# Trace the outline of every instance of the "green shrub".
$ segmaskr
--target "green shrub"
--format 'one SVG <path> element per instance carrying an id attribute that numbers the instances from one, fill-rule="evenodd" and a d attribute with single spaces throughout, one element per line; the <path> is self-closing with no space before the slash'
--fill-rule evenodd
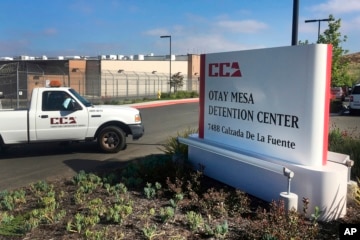
<path id="1" fill-rule="evenodd" d="M 350 156 L 350 159 L 354 161 L 354 165 L 351 170 L 351 179 L 355 179 L 360 177 L 360 139 L 355 138 L 350 135 L 347 131 L 339 131 L 341 130 L 337 128 L 329 132 L 328 150 L 331 151 L 339 153 L 346 154 Z"/>
<path id="2" fill-rule="evenodd" d="M 205 224 L 205 234 L 208 236 L 215 236 L 216 239 L 225 239 L 226 235 L 229 231 L 229 227 L 227 222 L 226 220 L 221 224 L 219 224 L 213 227 L 207 224 Z"/>
<path id="3" fill-rule="evenodd" d="M 151 183 L 147 183 L 146 186 L 145 188 L 144 186 L 144 195 L 145 195 L 147 199 L 151 199 L 155 198 L 155 197 L 157 193 L 157 191 L 161 189 L 161 184 L 157 182 L 156 181 L 155 186 L 151 186 L 153 185 Z"/>
<path id="4" fill-rule="evenodd" d="M 190 98 L 194 98 L 199 97 L 199 94 L 195 91 L 178 91 L 174 93 L 161 92 L 161 99 L 179 99 Z"/>
<path id="5" fill-rule="evenodd" d="M 190 211 L 186 213 L 186 216 L 187 222 L 189 226 L 191 231 L 197 231 L 204 223 L 204 221 L 202 215 L 193 211 Z"/>
<path id="6" fill-rule="evenodd" d="M 84 193 L 91 193 L 96 189 L 99 187 L 102 187 L 103 183 L 101 178 L 93 173 L 85 173 L 85 171 L 81 170 L 78 174 L 73 177 L 72 182 L 75 185 L 79 186 L 79 190 L 83 192 Z"/>
<path id="7" fill-rule="evenodd" d="M 24 215 L 16 215 L 18 216 L 9 215 L 8 213 L 0 212 L 0 219 L 1 217 L 0 226 L 0 237 L 9 236 L 9 238 L 2 238 L 5 239 L 12 239 L 12 237 L 19 236 L 23 236 L 28 230 L 25 223 L 27 222 Z"/>
<path id="8" fill-rule="evenodd" d="M 9 192 L 5 190 L 5 191 L 0 192 L 0 210 L 13 210 L 18 206 L 26 203 L 25 195 L 26 195 L 24 190 L 13 191 Z"/>
<path id="9" fill-rule="evenodd" d="M 142 228 L 142 231 L 145 237 L 145 238 L 150 240 L 154 238 L 154 236 L 158 235 L 157 234 L 156 232 L 157 230 L 157 226 L 154 224 L 150 226 L 144 226 L 146 227 Z"/>
<path id="10" fill-rule="evenodd" d="M 105 214 L 105 216 L 107 221 L 113 223 L 122 224 L 127 217 L 133 212 L 132 203 L 133 202 L 128 202 L 130 203 L 122 204 L 114 204 L 111 208 L 110 206 Z"/>
<path id="11" fill-rule="evenodd" d="M 353 197 L 357 205 L 360 206 L 360 178 L 357 178 L 357 185 L 354 190 L 353 193 Z M 360 219 L 359 220 L 360 222 Z"/>
<path id="12" fill-rule="evenodd" d="M 160 147 L 160 150 L 169 155 L 179 155 L 183 157 L 187 156 L 188 150 L 188 146 L 183 144 L 179 143 L 177 139 L 179 137 L 187 138 L 190 135 L 198 132 L 198 130 L 196 129 L 189 128 L 181 132 L 177 132 L 177 136 L 172 136 L 167 139 L 165 144 L 164 144 L 162 150 Z"/>
<path id="13" fill-rule="evenodd" d="M 168 222 L 169 220 L 174 218 L 175 214 L 175 209 L 169 206 L 165 207 L 160 209 L 160 218 L 163 223 Z"/>
<path id="14" fill-rule="evenodd" d="M 283 199 L 278 201 L 272 201 L 268 210 L 262 209 L 258 209 L 256 212 L 257 216 L 254 218 L 249 227 L 251 230 L 244 233 L 244 239 L 304 239 L 325 239 L 323 238 L 318 238 L 319 226 L 315 220 L 310 222 L 304 221 L 306 220 L 305 215 L 298 212 L 294 210 L 287 211 Z"/>
<path id="15" fill-rule="evenodd" d="M 123 169 L 121 173 L 122 177 L 122 181 L 126 186 L 138 188 L 149 182 L 157 182 L 160 184 L 165 184 L 166 177 L 175 174 L 175 165 L 172 160 L 170 156 L 162 154 L 160 155 L 152 155 L 145 158 L 138 159 L 129 164 Z"/>
<path id="16" fill-rule="evenodd" d="M 339 100 L 331 100 L 330 103 L 330 113 L 336 113 L 340 112 L 343 108 L 343 105 L 341 101 Z"/>

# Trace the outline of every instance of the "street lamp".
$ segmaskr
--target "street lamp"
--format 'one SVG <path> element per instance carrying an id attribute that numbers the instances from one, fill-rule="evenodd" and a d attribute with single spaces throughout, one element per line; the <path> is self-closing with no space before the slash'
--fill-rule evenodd
<path id="1" fill-rule="evenodd" d="M 160 92 L 161 95 L 160 89 L 160 85 L 159 84 L 160 82 L 158 73 L 157 75 L 156 73 L 158 72 L 154 70 L 155 71 L 151 71 L 153 72 L 151 73 L 155 75 L 155 73 L 157 77 L 158 82 L 157 80 L 158 90 L 158 96 Z M 155 89 L 155 83 L 154 85 L 154 91 Z"/>
<path id="2" fill-rule="evenodd" d="M 170 66 L 169 73 L 169 77 L 170 91 L 171 94 L 171 35 L 162 35 L 164 36 L 160 36 L 160 38 L 169 38 L 169 41 L 170 45 L 169 43 L 170 49 L 169 62 Z"/>
<path id="3" fill-rule="evenodd" d="M 332 20 L 328 18 L 329 19 L 319 19 L 305 20 L 305 23 L 316 22 L 318 22 L 318 40 L 319 42 L 320 30 L 320 22 L 325 21 L 329 22 L 330 21 Z"/>

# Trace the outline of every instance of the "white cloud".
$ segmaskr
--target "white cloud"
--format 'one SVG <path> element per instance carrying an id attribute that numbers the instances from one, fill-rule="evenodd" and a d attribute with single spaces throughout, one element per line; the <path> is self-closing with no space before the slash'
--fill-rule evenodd
<path id="1" fill-rule="evenodd" d="M 74 2 L 70 5 L 70 9 L 73 11 L 78 12 L 80 12 L 86 15 L 89 15 L 93 13 L 94 12 L 94 8 L 89 3 L 89 1 L 81 0 L 80 1 Z"/>
<path id="2" fill-rule="evenodd" d="M 303 22 L 306 20 L 301 19 L 299 22 L 299 31 L 303 33 L 314 33 L 316 31 L 317 33 L 318 28 L 318 24 L 316 23 L 307 23 Z"/>
<path id="3" fill-rule="evenodd" d="M 144 32 L 142 32 L 146 35 L 154 36 L 169 35 L 169 34 L 168 30 L 167 30 L 163 28 L 154 28 L 156 29 L 151 29 Z"/>
<path id="4" fill-rule="evenodd" d="M 311 8 L 313 11 L 326 12 L 332 14 L 342 13 L 346 13 L 360 11 L 360 1 L 358 0 L 329 0 L 328 2 L 321 4 L 316 5 Z"/>
<path id="5" fill-rule="evenodd" d="M 219 27 L 228 32 L 239 33 L 256 33 L 260 31 L 260 30 L 267 29 L 268 26 L 264 23 L 257 21 L 253 20 L 233 21 L 227 20 L 223 20 L 225 21 L 220 21 L 215 24 L 215 26 Z"/>
<path id="6" fill-rule="evenodd" d="M 205 35 L 188 37 L 179 41 L 175 48 L 177 53 L 192 53 L 197 54 L 217 52 L 232 51 L 261 48 L 265 46 L 256 45 L 245 43 L 238 42 L 235 40 L 231 40 L 227 39 L 220 35 L 213 34 L 209 34 Z"/>
<path id="7" fill-rule="evenodd" d="M 357 17 L 352 19 L 351 18 L 350 24 L 351 26 L 357 29 L 360 29 L 360 16 Z"/>
<path id="8" fill-rule="evenodd" d="M 55 35 L 56 35 L 58 31 L 56 30 L 58 29 L 52 28 L 48 28 L 43 30 L 44 35 L 50 35 L 48 36 Z"/>
<path id="9" fill-rule="evenodd" d="M 342 21 L 341 24 L 341 32 L 342 36 L 346 35 L 348 37 L 347 41 L 343 44 L 345 49 L 350 49 L 351 53 L 358 52 L 360 51 L 359 47 L 358 40 L 360 37 L 360 16 L 347 21 Z"/>

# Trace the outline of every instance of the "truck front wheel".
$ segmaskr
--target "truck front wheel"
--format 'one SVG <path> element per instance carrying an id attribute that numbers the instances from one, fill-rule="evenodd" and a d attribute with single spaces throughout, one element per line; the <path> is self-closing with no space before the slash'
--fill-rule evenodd
<path id="1" fill-rule="evenodd" d="M 126 142 L 126 136 L 123 130 L 117 127 L 111 126 L 102 129 L 98 137 L 98 142 L 99 146 L 104 152 L 109 153 L 115 153 L 125 148 Z"/>

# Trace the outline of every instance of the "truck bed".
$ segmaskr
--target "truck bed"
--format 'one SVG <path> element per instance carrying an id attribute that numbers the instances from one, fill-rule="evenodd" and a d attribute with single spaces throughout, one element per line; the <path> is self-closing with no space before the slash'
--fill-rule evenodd
<path id="1" fill-rule="evenodd" d="M 19 109 L 3 109 L 1 110 L 0 111 L 0 133 L 3 140 L 6 144 L 20 143 L 27 142 L 28 137 L 27 136 L 27 115 L 28 111 L 27 110 Z"/>

